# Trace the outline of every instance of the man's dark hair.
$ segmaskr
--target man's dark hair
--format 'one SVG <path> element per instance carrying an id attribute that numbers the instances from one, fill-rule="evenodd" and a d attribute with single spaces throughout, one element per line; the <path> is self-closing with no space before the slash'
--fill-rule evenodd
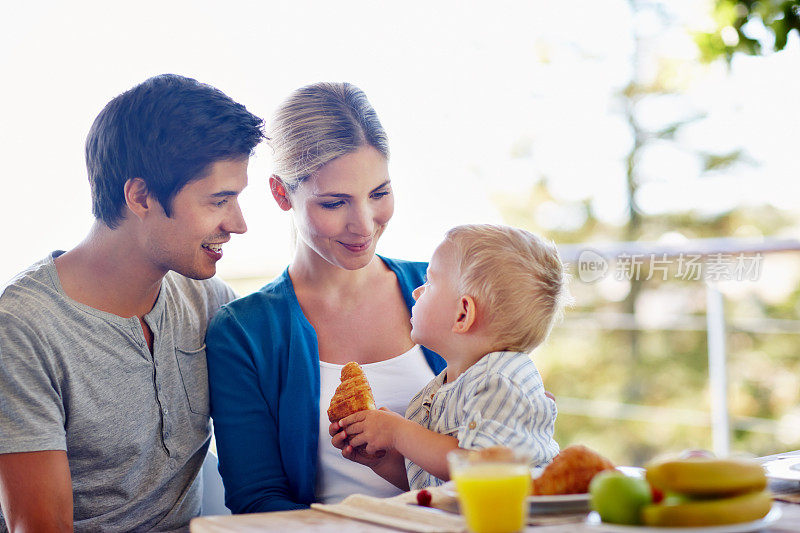
<path id="1" fill-rule="evenodd" d="M 129 178 L 143 178 L 149 190 L 170 217 L 172 199 L 187 183 L 205 177 L 213 162 L 249 157 L 255 147 L 263 138 L 263 120 L 247 111 L 245 107 L 215 88 L 192 79 L 173 74 L 165 74 L 153 77 L 121 94 L 108 103 L 95 120 L 86 140 L 86 163 L 91 186 L 93 215 L 111 228 L 117 227 L 124 214 L 124 185 Z"/>

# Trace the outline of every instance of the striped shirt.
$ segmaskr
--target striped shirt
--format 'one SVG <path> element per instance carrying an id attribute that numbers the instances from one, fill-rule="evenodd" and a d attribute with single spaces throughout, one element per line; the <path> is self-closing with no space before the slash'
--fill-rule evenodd
<path id="1" fill-rule="evenodd" d="M 557 413 L 556 403 L 544 394 L 545 390 L 539 373 L 529 354 L 517 352 L 493 352 L 483 357 L 453 382 L 444 384 L 446 369 L 436 377 L 411 400 L 405 417 L 435 432 L 456 437 L 462 449 L 480 449 L 496 445 L 502 445 L 531 455 L 531 468 L 543 468 L 560 450 L 553 437 L 554 425 Z M 430 474 L 406 458 L 406 467 L 410 488 L 415 489 L 441 485 L 444 481 Z"/>

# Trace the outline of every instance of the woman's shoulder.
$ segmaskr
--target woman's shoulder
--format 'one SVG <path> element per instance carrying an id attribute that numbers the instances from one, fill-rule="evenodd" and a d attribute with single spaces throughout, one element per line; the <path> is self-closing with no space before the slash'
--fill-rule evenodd
<path id="1" fill-rule="evenodd" d="M 263 322 L 265 318 L 273 319 L 282 316 L 288 316 L 290 309 L 291 282 L 286 271 L 260 289 L 242 297 L 236 299 L 222 306 L 214 321 L 219 323 L 231 320 L 242 322 Z"/>
<path id="2" fill-rule="evenodd" d="M 399 269 L 405 271 L 420 271 L 424 273 L 428 265 L 428 261 L 416 261 L 386 257 L 386 256 L 378 255 L 391 269 Z"/>
<path id="3" fill-rule="evenodd" d="M 428 262 L 420 261 L 413 261 L 379 256 L 382 261 L 397 275 L 398 279 L 411 285 L 415 288 L 425 282 L 426 272 L 428 266 Z"/>

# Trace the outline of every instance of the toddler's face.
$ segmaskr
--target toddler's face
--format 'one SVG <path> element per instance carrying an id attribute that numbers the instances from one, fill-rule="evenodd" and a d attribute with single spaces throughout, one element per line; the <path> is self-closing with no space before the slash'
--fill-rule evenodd
<path id="1" fill-rule="evenodd" d="M 427 282 L 412 293 L 416 301 L 412 309 L 412 322 L 411 340 L 437 352 L 442 351 L 442 347 L 452 333 L 453 326 L 458 315 L 460 298 L 457 288 L 457 267 L 454 246 L 445 240 L 435 251 L 427 269 Z"/>

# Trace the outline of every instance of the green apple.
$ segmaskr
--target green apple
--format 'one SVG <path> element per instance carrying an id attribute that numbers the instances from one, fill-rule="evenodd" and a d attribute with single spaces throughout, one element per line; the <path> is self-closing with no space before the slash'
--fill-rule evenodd
<path id="1" fill-rule="evenodd" d="M 610 470 L 599 473 L 593 478 L 590 484 L 591 507 L 598 512 L 603 522 L 634 525 L 641 523 L 640 512 L 642 507 L 652 502 L 652 496 L 650 487 L 646 480 L 639 478 L 627 476 L 618 471 Z"/>

